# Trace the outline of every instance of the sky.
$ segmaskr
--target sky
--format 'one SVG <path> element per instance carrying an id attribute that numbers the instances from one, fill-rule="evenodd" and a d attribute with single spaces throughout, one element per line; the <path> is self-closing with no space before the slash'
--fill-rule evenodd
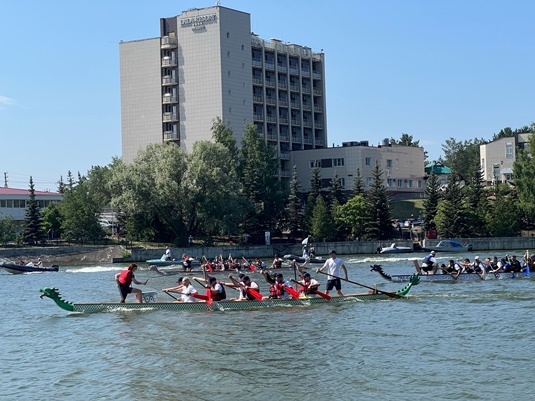
<path id="1" fill-rule="evenodd" d="M 221 0 L 219 5 L 250 13 L 253 31 L 266 40 L 273 38 L 325 52 L 326 73 L 327 131 L 329 147 L 346 141 L 367 140 L 375 146 L 385 138 L 399 138 L 404 132 L 420 142 L 432 161 L 442 155 L 442 144 L 451 137 L 461 141 L 477 138 L 488 139 L 505 127 L 520 128 L 535 121 L 535 34 L 532 17 L 535 13 L 535 1 L 527 0 L 313 0 Z M 93 0 L 89 1 L 55 0 L 28 0 L 24 1 L 3 1 L 0 8 L 0 171 L 2 182 L 13 188 L 28 188 L 30 175 L 37 190 L 56 190 L 58 181 L 69 173 L 85 175 L 93 166 L 105 166 L 121 155 L 119 42 L 158 37 L 160 18 L 175 16 L 188 9 L 214 6 L 216 1 Z"/>

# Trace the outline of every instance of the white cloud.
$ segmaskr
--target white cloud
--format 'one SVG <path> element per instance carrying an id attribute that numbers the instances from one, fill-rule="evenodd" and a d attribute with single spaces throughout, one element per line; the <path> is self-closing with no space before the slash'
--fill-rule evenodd
<path id="1" fill-rule="evenodd" d="M 14 100 L 8 97 L 0 95 L 0 105 L 10 105 L 14 103 Z"/>

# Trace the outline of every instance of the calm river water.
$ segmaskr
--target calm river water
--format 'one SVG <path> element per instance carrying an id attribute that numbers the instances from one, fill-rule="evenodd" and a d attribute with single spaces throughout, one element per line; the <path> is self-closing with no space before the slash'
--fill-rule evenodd
<path id="1" fill-rule="evenodd" d="M 322 305 L 314 307 L 251 311 L 219 312 L 138 311 L 89 314 L 73 314 L 59 308 L 49 299 L 40 299 L 38 289 L 45 286 L 54 286 L 60 289 L 65 299 L 76 302 L 117 301 L 118 295 L 113 277 L 124 265 L 61 267 L 59 273 L 12 275 L 0 271 L 3 305 L 0 312 L 0 368 L 0 400 L 30 400 L 42 398 L 60 400 L 349 400 L 369 399 L 402 400 L 532 400 L 535 396 L 535 386 L 532 381 L 534 361 L 535 279 L 527 279 L 445 283 L 423 283 L 413 288 L 408 299 L 351 303 L 346 305 Z M 366 256 L 343 256 L 351 279 L 384 290 L 398 290 L 403 284 L 389 283 L 367 269 L 371 263 L 381 263 L 387 273 L 399 274 L 413 271 L 412 258 L 422 259 L 425 254 L 409 254 L 402 257 Z M 155 276 L 154 272 L 139 270 L 138 279 L 150 278 L 146 289 L 158 291 L 173 284 L 177 277 Z M 345 282 L 342 287 L 346 293 L 367 291 Z M 453 255 L 439 255 L 439 262 L 448 259 Z M 157 299 L 167 300 L 167 294 L 160 293 Z M 267 286 L 264 282 L 261 291 L 267 294 Z M 324 284 L 326 275 L 317 277 Z"/>

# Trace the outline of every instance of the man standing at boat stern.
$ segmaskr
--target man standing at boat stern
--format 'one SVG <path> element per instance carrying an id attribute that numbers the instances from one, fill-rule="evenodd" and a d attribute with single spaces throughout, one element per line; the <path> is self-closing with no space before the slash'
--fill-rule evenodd
<path id="1" fill-rule="evenodd" d="M 341 259 L 336 257 L 336 252 L 333 248 L 329 253 L 329 258 L 319 270 L 318 268 L 318 272 L 321 272 L 325 269 L 327 269 L 328 279 L 326 287 L 326 294 L 328 295 L 330 291 L 335 287 L 339 296 L 343 296 L 341 289 L 340 271 L 343 269 L 345 276 L 345 280 L 348 281 L 348 276 L 347 269 L 345 265 Z"/>

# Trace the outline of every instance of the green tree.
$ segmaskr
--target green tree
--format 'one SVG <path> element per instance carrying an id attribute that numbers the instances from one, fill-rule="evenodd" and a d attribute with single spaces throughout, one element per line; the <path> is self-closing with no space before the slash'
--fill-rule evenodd
<path id="1" fill-rule="evenodd" d="M 467 217 L 465 213 L 465 207 L 463 203 L 463 195 L 461 189 L 457 183 L 456 176 L 452 174 L 442 201 L 439 204 L 436 216 L 435 217 L 435 222 L 438 234 L 442 237 L 447 238 L 468 236 L 469 232 L 467 225 Z"/>
<path id="2" fill-rule="evenodd" d="M 228 162 L 233 165 L 232 161 L 238 161 L 238 149 L 236 140 L 233 135 L 233 131 L 231 127 L 230 122 L 224 124 L 220 117 L 216 117 L 213 121 L 211 129 L 212 133 L 212 137 L 215 142 L 221 144 L 228 149 L 229 153 L 229 158 Z"/>
<path id="3" fill-rule="evenodd" d="M 495 200 L 487 212 L 487 225 L 490 235 L 497 237 L 506 237 L 517 236 L 520 234 L 522 225 L 520 208 L 518 206 L 518 202 L 512 194 L 505 195 L 501 191 L 497 191 Z"/>
<path id="4" fill-rule="evenodd" d="M 440 199 L 440 184 L 437 176 L 433 172 L 428 178 L 425 190 L 423 204 L 423 211 L 424 227 L 427 231 L 436 229 L 435 221 L 434 220 L 438 210 L 438 206 Z"/>
<path id="5" fill-rule="evenodd" d="M 274 149 L 268 145 L 262 136 L 258 133 L 255 125 L 250 123 L 245 126 L 240 154 L 239 176 L 243 186 L 242 190 L 244 195 L 255 207 L 254 211 L 247 214 L 243 227 L 247 233 L 259 234 L 266 229 L 274 230 L 284 210 L 285 195 L 278 177 L 279 162 L 276 157 Z"/>
<path id="6" fill-rule="evenodd" d="M 353 183 L 353 186 L 352 195 L 363 195 L 364 193 L 364 187 L 363 180 L 360 169 L 361 168 L 357 167 Z"/>
<path id="7" fill-rule="evenodd" d="M 187 234 L 195 236 L 204 235 L 210 237 L 223 234 L 238 234 L 239 230 L 237 224 L 243 220 L 244 212 L 248 209 L 247 201 L 240 194 L 241 187 L 237 180 L 237 176 L 235 170 L 228 162 L 230 155 L 230 150 L 221 144 L 205 141 L 198 141 L 193 146 L 193 150 L 189 158 L 187 170 L 184 176 L 185 195 L 183 199 L 186 211 L 185 216 L 186 220 Z"/>
<path id="8" fill-rule="evenodd" d="M 335 221 L 340 231 L 345 232 L 349 232 L 351 240 L 363 237 L 368 219 L 369 219 L 368 212 L 368 204 L 362 194 L 352 196 L 344 205 L 339 206 L 336 210 Z"/>
<path id="9" fill-rule="evenodd" d="M 331 209 L 336 205 L 341 205 L 345 203 L 345 198 L 342 187 L 340 179 L 336 171 L 330 182 L 329 193 L 329 200 Z"/>
<path id="10" fill-rule="evenodd" d="M 296 168 L 294 165 L 290 184 L 290 189 L 286 206 L 286 211 L 288 226 L 290 232 L 290 236 L 293 238 L 302 230 L 303 218 L 304 216 L 301 198 L 300 199 L 299 192 L 301 186 L 298 177 Z"/>
<path id="11" fill-rule="evenodd" d="M 442 149 L 444 153 L 444 160 L 441 160 L 443 164 L 449 167 L 454 173 L 458 175 L 461 180 L 467 181 L 469 177 L 465 176 L 466 172 L 472 171 L 475 166 L 480 167 L 480 155 L 479 146 L 486 143 L 486 141 L 482 139 L 467 140 L 463 141 L 458 141 L 454 138 L 448 138 L 442 146 Z"/>
<path id="12" fill-rule="evenodd" d="M 119 208 L 125 217 L 127 238 L 134 240 L 146 240 L 170 242 L 183 245 L 187 244 L 187 230 L 188 190 L 184 183 L 184 176 L 187 170 L 188 162 L 188 156 L 185 150 L 177 146 L 166 144 L 151 144 L 139 152 L 135 159 L 133 164 L 127 165 L 123 163 L 114 166 L 110 187 L 113 197 L 112 206 Z"/>
<path id="13" fill-rule="evenodd" d="M 307 231 L 312 231 L 312 220 L 313 212 L 316 202 L 317 197 L 321 194 L 321 184 L 320 167 L 317 161 L 314 165 L 311 175 L 310 187 L 310 191 L 305 205 L 304 226 Z"/>
<path id="14" fill-rule="evenodd" d="M 531 135 L 528 144 L 528 149 L 521 149 L 519 150 L 517 159 L 513 166 L 513 173 L 515 186 L 517 190 L 519 201 L 519 206 L 525 221 L 528 226 L 532 226 L 535 222 L 535 156 L 535 135 Z M 531 125 L 531 132 L 535 134 L 535 123 Z"/>
<path id="15" fill-rule="evenodd" d="M 316 200 L 313 212 L 311 226 L 311 232 L 312 238 L 317 239 L 317 241 L 330 241 L 334 239 L 336 235 L 336 231 L 335 229 L 334 222 L 325 202 L 322 195 L 319 195 Z"/>
<path id="16" fill-rule="evenodd" d="M 96 203 L 88 190 L 87 181 L 83 181 L 65 192 L 63 200 L 59 206 L 62 218 L 61 229 L 66 239 L 73 241 L 78 241 L 82 242 L 93 241 L 103 238 L 105 234 L 99 222 L 100 206 Z"/>
<path id="17" fill-rule="evenodd" d="M 390 139 L 390 143 L 393 144 L 406 146 L 419 147 L 419 140 L 415 141 L 413 138 L 413 136 L 405 133 L 402 133 L 400 138 L 401 139 L 397 140 L 393 138 Z"/>
<path id="18" fill-rule="evenodd" d="M 479 165 L 475 166 L 471 166 L 471 170 L 464 175 L 467 177 L 466 185 L 463 189 L 465 213 L 466 212 L 468 233 L 469 236 L 484 236 L 488 235 L 487 224 L 486 224 L 488 209 L 488 200 L 486 192 L 481 184 L 483 180 L 483 173 Z"/>
<path id="19" fill-rule="evenodd" d="M 379 240 L 391 238 L 392 232 L 391 211 L 388 197 L 386 193 L 386 189 L 382 178 L 383 172 L 381 169 L 378 161 L 377 160 L 372 174 L 373 176 L 372 188 L 368 191 L 366 199 L 368 204 L 369 218 L 366 224 L 365 234 L 368 239 Z"/>
<path id="20" fill-rule="evenodd" d="M 43 218 L 43 230 L 47 235 L 47 239 L 61 238 L 62 234 L 62 222 L 63 218 L 61 214 L 60 205 L 59 203 L 51 203 L 48 207 L 44 209 L 42 214 Z"/>
<path id="21" fill-rule="evenodd" d="M 5 245 L 11 241 L 15 240 L 16 236 L 16 225 L 13 217 L 9 216 L 3 216 L 0 212 L 0 244 Z"/>
<path id="22" fill-rule="evenodd" d="M 35 196 L 35 190 L 32 176 L 30 178 L 29 184 L 30 190 L 30 195 L 26 205 L 25 214 L 25 221 L 23 235 L 23 239 L 25 243 L 32 245 L 41 243 L 44 239 L 44 236 L 42 230 L 42 220 L 41 211 Z"/>

